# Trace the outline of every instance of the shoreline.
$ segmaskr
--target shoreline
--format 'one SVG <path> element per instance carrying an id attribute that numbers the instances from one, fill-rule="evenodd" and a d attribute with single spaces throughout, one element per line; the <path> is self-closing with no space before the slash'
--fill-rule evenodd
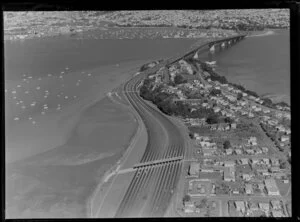
<path id="1" fill-rule="evenodd" d="M 98 192 L 101 192 L 97 195 L 103 196 L 103 195 L 106 196 L 108 194 L 109 190 L 105 190 L 105 186 L 107 186 L 113 183 L 114 179 L 118 176 L 118 171 L 123 168 L 128 156 L 132 151 L 138 142 L 139 139 L 141 139 L 141 134 L 146 133 L 147 135 L 146 129 L 144 124 L 137 113 L 136 112 L 131 106 L 127 106 L 124 104 L 118 103 L 119 105 L 124 106 L 130 110 L 130 112 L 137 122 L 138 127 L 136 129 L 135 133 L 133 134 L 127 147 L 121 155 L 121 156 L 117 162 L 107 171 L 106 171 L 101 179 L 101 181 L 97 186 L 93 193 L 88 197 L 86 205 L 87 209 L 87 215 L 85 215 L 89 218 L 94 218 L 93 211 L 93 202 L 96 197 Z M 124 88 L 123 87 L 123 84 L 137 74 L 134 74 L 118 87 L 115 88 L 112 92 L 120 87 Z M 112 101 L 116 103 L 115 99 L 111 99 Z M 96 214 L 98 213 L 101 208 L 97 210 Z"/>
<path id="2" fill-rule="evenodd" d="M 190 35 L 184 36 L 164 36 L 157 39 L 190 39 L 209 38 L 213 37 L 208 34 L 210 31 L 215 32 L 220 34 L 218 35 L 225 34 L 230 31 L 234 32 L 236 29 L 228 29 L 216 28 L 212 30 L 201 28 L 195 28 L 191 29 L 179 27 L 162 27 L 156 26 L 142 27 L 144 26 L 138 27 L 134 26 L 130 27 L 122 26 L 120 27 L 97 27 L 89 28 L 85 30 L 75 31 L 68 31 L 49 33 L 43 35 L 25 34 L 13 34 L 15 35 L 8 34 L 4 34 L 4 41 L 18 42 L 22 42 L 26 40 L 42 39 L 62 37 L 79 38 L 77 37 L 84 38 L 88 38 L 91 34 L 96 33 L 100 31 L 106 30 L 125 29 L 151 29 L 151 28 L 155 29 L 159 28 L 160 29 L 178 29 L 184 31 L 191 31 L 189 32 L 197 31 L 201 31 L 206 36 L 188 36 Z M 285 30 L 290 28 L 283 27 L 281 28 L 271 29 L 269 28 L 264 30 L 258 31 L 248 31 L 251 33 L 257 33 L 248 37 L 255 37 L 271 35 L 277 30 Z M 144 38 L 128 38 L 134 40 L 135 39 L 152 39 L 148 37 Z M 126 38 L 112 38 L 117 40 L 117 39 L 121 40 Z M 110 38 L 101 38 L 104 39 L 112 39 Z"/>

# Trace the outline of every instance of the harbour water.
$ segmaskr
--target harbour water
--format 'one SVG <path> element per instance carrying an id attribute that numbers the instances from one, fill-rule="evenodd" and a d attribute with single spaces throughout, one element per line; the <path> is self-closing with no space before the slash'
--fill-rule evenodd
<path id="1" fill-rule="evenodd" d="M 290 67 L 289 30 L 276 30 L 268 35 L 259 35 L 248 37 L 229 48 L 223 51 L 217 52 L 213 55 L 202 55 L 203 58 L 210 60 L 216 60 L 217 64 L 216 71 L 222 75 L 226 76 L 229 81 L 241 84 L 248 89 L 256 92 L 260 95 L 264 95 L 270 98 L 276 102 L 280 101 L 284 101 L 290 105 Z"/>
<path id="2" fill-rule="evenodd" d="M 14 217 L 82 217 L 86 214 L 85 201 L 95 187 L 106 170 L 120 158 L 121 152 L 125 148 L 136 129 L 136 123 L 127 110 L 105 98 L 93 104 L 91 101 L 97 100 L 106 93 L 118 85 L 137 70 L 137 65 L 148 60 L 170 57 L 186 50 L 198 40 L 192 39 L 119 40 L 80 39 L 64 36 L 13 42 L 5 41 L 5 87 L 7 91 L 5 95 L 6 125 L 6 154 L 10 152 L 12 160 L 17 156 L 18 161 L 6 168 L 6 202 L 7 215 Z M 288 31 L 276 31 L 274 35 L 251 37 L 244 40 L 227 50 L 217 53 L 211 58 L 203 54 L 204 59 L 212 59 L 217 61 L 217 71 L 226 76 L 231 81 L 240 83 L 247 88 L 255 91 L 260 94 L 271 93 L 281 97 L 289 103 L 289 50 Z M 81 112 L 81 106 L 91 105 Z M 89 102 L 84 102 L 84 98 L 90 98 Z M 60 145 L 54 145 L 56 141 L 61 141 Z M 40 140 L 35 145 L 34 140 Z M 51 144 L 50 149 L 44 149 Z M 32 106 L 34 99 L 36 104 Z M 16 114 L 18 119 L 14 120 Z"/>

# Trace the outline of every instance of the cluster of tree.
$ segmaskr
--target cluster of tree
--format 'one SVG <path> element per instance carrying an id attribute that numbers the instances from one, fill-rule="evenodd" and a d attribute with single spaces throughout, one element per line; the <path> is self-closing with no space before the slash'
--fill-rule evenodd
<path id="1" fill-rule="evenodd" d="M 184 195 L 183 199 L 183 203 L 191 201 L 191 199 L 190 195 L 186 194 L 187 195 Z"/>
<path id="2" fill-rule="evenodd" d="M 228 185 L 224 183 L 220 183 L 222 184 L 217 184 L 216 187 L 216 192 L 217 196 L 219 194 L 228 194 L 230 192 L 230 188 L 229 185 Z"/>
<path id="3" fill-rule="evenodd" d="M 152 85 L 152 81 L 149 79 L 145 79 L 142 86 L 141 85 L 140 91 L 140 95 L 143 99 L 147 100 L 152 101 L 154 100 L 154 96 L 152 92 L 151 93 L 150 88 Z"/>
<path id="4" fill-rule="evenodd" d="M 279 105 L 283 107 L 290 107 L 286 102 L 282 101 L 282 102 L 277 103 L 274 105 Z"/>
<path id="5" fill-rule="evenodd" d="M 274 108 L 274 105 L 271 99 L 267 98 L 263 98 L 262 101 L 263 99 L 263 104 L 262 105 L 272 108 Z"/>
<path id="6" fill-rule="evenodd" d="M 227 77 L 216 75 L 211 75 L 210 78 L 212 81 L 218 81 L 222 84 L 227 84 L 228 82 L 226 78 Z"/>
<path id="7" fill-rule="evenodd" d="M 227 141 L 224 141 L 223 146 L 224 149 L 227 149 L 231 147 L 231 144 L 229 140 L 225 140 Z"/>
<path id="8" fill-rule="evenodd" d="M 237 100 L 241 100 L 243 97 L 242 93 L 238 93 L 237 96 Z"/>
<path id="9" fill-rule="evenodd" d="M 141 72 L 146 70 L 149 69 L 151 64 L 156 64 L 154 65 L 158 64 L 164 60 L 162 59 L 159 60 L 150 62 L 143 65 L 141 67 L 139 71 Z"/>
<path id="10" fill-rule="evenodd" d="M 225 117 L 224 120 L 225 123 L 231 124 L 235 121 L 233 119 L 229 117 Z"/>
<path id="11" fill-rule="evenodd" d="M 188 91 L 184 94 L 186 95 L 188 99 L 202 99 L 203 97 L 200 93 L 196 91 L 197 92 L 193 91 L 195 92 L 191 91 Z"/>
<path id="12" fill-rule="evenodd" d="M 198 108 L 192 112 L 191 111 L 188 115 L 189 118 L 206 118 L 214 114 L 213 108 L 212 110 L 211 108 L 207 109 L 202 107 L 200 107 Z"/>
<path id="13" fill-rule="evenodd" d="M 213 81 L 217 81 L 221 83 L 222 84 L 227 84 L 228 82 L 226 78 L 227 77 L 222 76 L 218 74 L 214 71 L 213 71 L 212 67 L 211 67 L 205 63 L 201 62 L 200 61 L 200 66 L 202 70 L 208 72 L 210 75 L 210 79 Z M 208 78 L 207 76 L 206 78 Z"/>
<path id="14" fill-rule="evenodd" d="M 255 31 L 259 30 L 260 31 L 264 30 L 264 27 L 260 25 L 252 24 L 248 24 L 240 23 L 236 25 L 236 29 L 242 31 Z"/>
<path id="15" fill-rule="evenodd" d="M 202 199 L 201 201 L 197 201 L 195 204 L 195 207 L 198 208 L 202 208 L 200 209 L 207 207 L 208 202 L 207 198 Z"/>
<path id="16" fill-rule="evenodd" d="M 216 96 L 221 94 L 221 90 L 213 88 L 210 92 L 209 95 L 212 96 Z"/>
<path id="17" fill-rule="evenodd" d="M 257 93 L 253 91 L 245 89 L 244 92 L 248 94 L 249 95 L 251 95 L 255 97 L 259 97 Z"/>
<path id="18" fill-rule="evenodd" d="M 143 84 L 140 90 L 140 96 L 144 99 L 150 101 L 156 105 L 162 112 L 168 115 L 182 116 L 188 118 L 205 118 L 209 117 L 207 121 L 211 124 L 220 122 L 219 116 L 215 114 L 212 108 L 197 107 L 197 109 L 191 112 L 191 106 L 188 104 L 186 104 L 182 101 L 174 101 L 176 95 L 169 94 L 161 90 L 163 86 L 157 86 L 152 92 L 151 88 L 153 87 L 153 81 L 149 79 L 145 79 Z M 201 96 L 195 93 L 195 97 L 199 97 Z"/>
<path id="19" fill-rule="evenodd" d="M 241 85 L 234 83 L 229 83 L 230 85 L 244 92 L 245 90 L 245 88 Z"/>
<path id="20" fill-rule="evenodd" d="M 220 118 L 219 117 L 217 114 L 213 113 L 214 114 L 209 115 L 207 119 L 206 118 L 206 123 L 209 124 L 216 124 L 220 122 Z"/>
<path id="21" fill-rule="evenodd" d="M 284 107 L 290 107 L 287 103 L 282 101 L 283 102 L 275 103 L 271 100 L 272 99 L 266 98 L 261 99 L 263 100 L 263 105 L 264 105 L 270 108 L 276 108 L 277 105 Z"/>
<path id="22" fill-rule="evenodd" d="M 187 83 L 187 80 L 186 79 L 181 76 L 183 75 L 176 75 L 174 79 L 174 84 L 176 85 L 184 83 Z"/>
<path id="23" fill-rule="evenodd" d="M 287 161 L 283 160 L 284 159 L 279 159 L 280 170 L 281 169 L 286 169 L 288 165 Z"/>

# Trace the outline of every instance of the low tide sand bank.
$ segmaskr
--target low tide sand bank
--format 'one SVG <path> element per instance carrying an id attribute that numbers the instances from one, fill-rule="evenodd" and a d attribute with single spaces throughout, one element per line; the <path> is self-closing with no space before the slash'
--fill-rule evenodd
<path id="1" fill-rule="evenodd" d="M 39 116 L 40 120 L 35 116 L 39 128 L 34 130 L 28 121 L 23 121 L 19 127 L 13 125 L 9 127 L 9 144 L 6 148 L 7 158 L 18 160 L 6 166 L 6 206 L 8 218 L 53 217 L 86 217 L 86 201 L 97 186 L 103 176 L 118 160 L 126 149 L 136 132 L 137 124 L 128 108 L 113 102 L 108 97 L 104 97 L 105 93 L 116 87 L 135 72 L 139 63 L 132 63 L 127 66 L 119 64 L 123 67 L 117 73 L 117 67 L 112 68 L 115 70 L 106 76 L 110 80 L 104 84 L 95 78 L 95 87 L 91 85 L 89 92 L 84 95 L 81 101 L 70 103 L 67 108 L 58 115 L 52 113 L 45 116 Z M 18 137 L 19 142 L 13 140 Z"/>
<path id="2" fill-rule="evenodd" d="M 64 76 L 64 83 L 58 77 L 54 78 L 46 77 L 43 82 L 37 80 L 33 80 L 27 85 L 23 84 L 21 88 L 17 88 L 18 82 L 9 82 L 5 84 L 5 88 L 9 91 L 5 94 L 6 114 L 6 163 L 8 163 L 40 153 L 64 144 L 78 121 L 81 114 L 85 109 L 103 98 L 107 92 L 119 85 L 136 72 L 138 66 L 144 62 L 138 61 L 135 62 L 125 63 L 118 66 L 108 66 L 86 71 L 85 73 L 92 73 L 91 78 L 81 73 L 70 73 Z M 47 89 L 50 92 L 48 98 L 44 99 L 42 91 Z M 22 104 L 16 105 L 17 100 L 23 101 L 26 107 L 26 110 L 21 109 Z M 43 107 L 46 103 L 48 108 L 42 116 Z M 36 104 L 33 108 L 29 105 L 35 100 Z M 80 85 L 76 86 L 77 80 L 81 80 Z M 62 106 L 58 112 L 57 109 L 58 104 Z M 19 118 L 19 121 L 14 121 L 15 116 Z M 40 92 L 35 88 L 40 85 Z M 16 94 L 10 93 L 15 90 Z M 30 93 L 25 94 L 26 90 Z M 17 99 L 12 98 L 16 95 Z M 56 96 L 60 94 L 60 98 Z M 64 99 L 66 95 L 68 99 Z M 64 84 L 63 88 L 60 86 Z"/>

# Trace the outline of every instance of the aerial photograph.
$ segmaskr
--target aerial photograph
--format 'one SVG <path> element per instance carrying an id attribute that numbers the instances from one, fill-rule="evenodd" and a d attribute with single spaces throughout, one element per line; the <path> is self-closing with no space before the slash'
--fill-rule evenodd
<path id="1" fill-rule="evenodd" d="M 150 218 L 259 217 L 292 217 L 291 168 L 290 55 L 290 10 L 285 7 L 264 9 L 167 10 L 81 11 L 3 11 L 4 41 L 5 158 L 5 219 L 46 218 Z"/>

